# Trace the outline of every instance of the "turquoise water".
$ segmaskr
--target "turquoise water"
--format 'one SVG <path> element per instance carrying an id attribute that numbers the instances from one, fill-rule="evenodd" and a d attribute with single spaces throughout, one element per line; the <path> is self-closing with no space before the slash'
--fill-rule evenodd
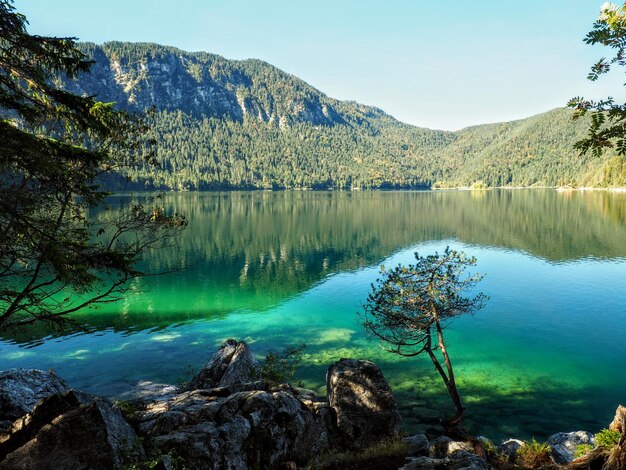
<path id="1" fill-rule="evenodd" d="M 178 267 L 178 272 L 138 282 L 122 302 L 76 316 L 83 327 L 61 333 L 39 327 L 3 336 L 0 346 L 0 367 L 52 368 L 76 388 L 114 396 L 143 380 L 172 383 L 187 378 L 226 337 L 246 339 L 260 359 L 270 350 L 306 342 L 307 346 L 299 376 L 306 386 L 323 392 L 326 367 L 341 357 L 368 358 L 380 365 L 395 391 L 407 431 L 426 430 L 450 410 L 449 399 L 428 358 L 403 359 L 383 351 L 365 336 L 355 317 L 382 265 L 412 262 L 413 253 L 428 254 L 451 246 L 479 258 L 475 271 L 487 275 L 478 287 L 491 298 L 484 310 L 450 323 L 446 334 L 470 431 L 496 439 L 507 436 L 543 438 L 554 432 L 582 429 L 596 431 L 608 424 L 617 405 L 626 402 L 626 194 L 602 192 L 559 193 L 547 190 L 520 191 L 312 193 L 305 192 L 205 193 L 166 194 L 165 204 L 188 215 L 191 226 L 175 245 L 151 254 L 144 267 L 153 271 Z M 131 196 L 120 196 L 112 199 L 112 205 Z"/>

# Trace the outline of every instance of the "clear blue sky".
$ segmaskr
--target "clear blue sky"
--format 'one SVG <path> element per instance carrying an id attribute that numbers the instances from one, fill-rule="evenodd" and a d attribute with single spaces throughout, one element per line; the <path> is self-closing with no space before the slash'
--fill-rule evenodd
<path id="1" fill-rule="evenodd" d="M 15 0 L 15 7 L 28 17 L 31 34 L 75 36 L 82 40 L 100 43 L 111 40 L 156 42 L 191 51 L 209 51 L 232 59 L 259 58 L 303 79 L 332 97 L 353 100 L 380 107 L 402 121 L 430 128 L 455 129 L 474 124 L 517 119 L 565 105 L 568 99 L 577 95 L 599 98 L 608 95 L 622 98 L 624 77 L 619 73 L 594 84 L 585 80 L 589 66 L 608 51 L 584 45 L 582 38 L 591 27 L 603 0 L 314 0 L 183 0 L 163 2 L 156 0 Z"/>

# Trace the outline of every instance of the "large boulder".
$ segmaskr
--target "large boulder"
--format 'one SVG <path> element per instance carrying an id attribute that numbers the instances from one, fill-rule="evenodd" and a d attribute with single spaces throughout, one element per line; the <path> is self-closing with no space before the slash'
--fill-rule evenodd
<path id="1" fill-rule="evenodd" d="M 401 419 L 390 387 L 379 368 L 371 361 L 348 359 L 341 359 L 329 367 L 327 374 L 327 396 L 329 404 L 334 413 L 336 429 L 336 435 L 334 444 L 344 448 L 363 449 L 377 443 L 381 440 L 398 434 Z"/>
<path id="2" fill-rule="evenodd" d="M 7 432 L 15 420 L 32 411 L 36 404 L 41 400 L 55 394 L 62 394 L 70 389 L 65 382 L 51 371 L 47 372 L 41 370 L 16 368 L 0 372 L 0 433 Z"/>
<path id="3" fill-rule="evenodd" d="M 210 359 L 209 361 L 190 382 L 187 390 L 202 389 L 210 389 L 222 387 L 229 387 L 235 390 L 239 385 L 254 382 L 259 379 L 259 367 L 257 362 L 252 355 L 248 346 L 244 341 L 239 342 L 233 339 L 228 339 Z"/>
<path id="4" fill-rule="evenodd" d="M 566 464 L 574 460 L 574 456 L 576 451 L 577 446 L 584 444 L 594 445 L 595 441 L 592 433 L 585 431 L 577 431 L 573 432 L 562 432 L 551 435 L 546 442 L 552 447 L 552 457 L 556 464 Z"/>
<path id="5" fill-rule="evenodd" d="M 237 392 L 223 397 L 223 389 L 207 390 L 199 389 L 183 393 L 169 400 L 150 404 L 137 414 L 138 429 L 149 451 L 156 455 L 171 453 L 183 459 L 189 468 L 218 469 L 274 468 L 291 465 L 303 466 L 312 460 L 327 445 L 326 418 L 329 412 L 327 404 L 322 402 L 310 403 L 308 399 L 302 399 L 287 390 L 266 391 L 256 390 Z"/>
<path id="6" fill-rule="evenodd" d="M 71 390 L 61 395 L 52 395 L 42 401 L 27 415 L 15 421 L 10 434 L 3 436 L 0 446 L 0 467 L 4 470 L 48 469 L 52 470 L 95 469 L 120 469 L 139 461 L 143 456 L 143 450 L 138 437 L 119 412 L 110 402 L 102 398 Z"/>

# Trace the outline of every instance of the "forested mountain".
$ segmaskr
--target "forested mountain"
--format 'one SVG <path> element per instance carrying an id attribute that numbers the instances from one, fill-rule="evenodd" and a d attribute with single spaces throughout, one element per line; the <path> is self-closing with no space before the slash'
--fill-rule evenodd
<path id="1" fill-rule="evenodd" d="M 301 80 L 259 60 L 232 61 L 209 53 L 192 53 L 154 44 L 110 42 L 100 46 L 88 43 L 81 44 L 83 51 L 96 61 L 92 71 L 72 82 L 59 78 L 70 91 L 97 95 L 100 100 L 117 102 L 121 106 L 134 111 L 142 111 L 154 105 L 157 111 L 150 116 L 151 131 L 158 143 L 157 159 L 159 166 L 134 166 L 126 171 L 130 184 L 122 177 L 107 182 L 117 189 L 225 189 L 270 188 L 354 189 L 359 188 L 407 188 L 439 186 L 460 186 L 482 183 L 489 186 L 546 185 L 626 185 L 626 164 L 624 159 L 607 156 L 601 159 L 581 158 L 572 148 L 573 143 L 585 133 L 587 122 L 571 120 L 570 110 L 560 109 L 519 121 L 472 127 L 456 132 L 430 130 L 401 123 L 378 108 L 332 99 Z"/>

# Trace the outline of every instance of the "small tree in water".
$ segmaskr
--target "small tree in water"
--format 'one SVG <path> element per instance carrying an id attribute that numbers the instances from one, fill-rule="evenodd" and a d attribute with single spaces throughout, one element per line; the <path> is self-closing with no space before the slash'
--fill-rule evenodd
<path id="1" fill-rule="evenodd" d="M 471 313 L 483 307 L 487 297 L 482 292 L 473 297 L 465 297 L 461 294 L 473 287 L 482 279 L 481 275 L 464 275 L 466 267 L 475 266 L 476 260 L 472 257 L 468 257 L 463 253 L 446 248 L 442 255 L 436 254 L 422 257 L 415 253 L 416 263 L 405 266 L 400 265 L 390 270 L 381 267 L 381 277 L 372 286 L 372 290 L 363 309 L 362 322 L 366 331 L 381 341 L 383 349 L 402 356 L 411 357 L 424 353 L 428 354 L 445 385 L 456 410 L 455 415 L 443 421 L 444 428 L 451 431 L 457 429 L 462 420 L 464 410 L 457 388 L 453 368 L 444 339 L 443 329 L 447 320 L 464 314 Z M 442 360 L 436 353 L 439 349 Z"/>

